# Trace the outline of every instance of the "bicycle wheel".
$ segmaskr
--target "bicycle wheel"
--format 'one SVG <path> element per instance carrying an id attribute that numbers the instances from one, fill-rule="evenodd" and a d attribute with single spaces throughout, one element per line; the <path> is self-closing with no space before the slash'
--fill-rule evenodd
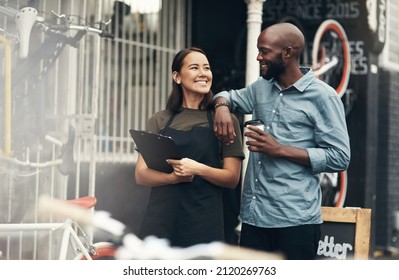
<path id="1" fill-rule="evenodd" d="M 347 190 L 347 171 L 343 171 L 338 173 L 320 173 L 320 182 L 322 193 L 322 206 L 335 207 L 339 207 L 337 208 L 343 207 L 345 201 Z"/>
<path id="2" fill-rule="evenodd" d="M 348 85 L 350 75 L 351 63 L 349 43 L 344 28 L 335 20 L 330 19 L 324 21 L 318 28 L 313 41 L 312 58 L 312 67 L 316 75 L 322 80 L 334 88 L 340 97 L 344 95 Z"/>
<path id="3" fill-rule="evenodd" d="M 115 260 L 115 254 L 117 249 L 109 242 L 100 242 L 93 244 L 93 245 L 95 253 L 91 255 L 93 261 L 94 260 Z M 83 253 L 79 253 L 79 255 L 75 258 L 78 260 L 87 260 Z"/>

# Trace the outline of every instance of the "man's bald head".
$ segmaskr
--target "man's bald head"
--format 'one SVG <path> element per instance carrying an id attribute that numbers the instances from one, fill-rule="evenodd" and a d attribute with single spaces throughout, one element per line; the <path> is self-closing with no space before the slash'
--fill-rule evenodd
<path id="1" fill-rule="evenodd" d="M 270 26 L 264 29 L 260 35 L 258 39 L 263 39 L 272 44 L 279 47 L 283 48 L 292 47 L 294 50 L 295 57 L 298 58 L 304 47 L 305 43 L 305 39 L 303 34 L 299 28 L 293 24 L 286 22 L 282 22 Z"/>

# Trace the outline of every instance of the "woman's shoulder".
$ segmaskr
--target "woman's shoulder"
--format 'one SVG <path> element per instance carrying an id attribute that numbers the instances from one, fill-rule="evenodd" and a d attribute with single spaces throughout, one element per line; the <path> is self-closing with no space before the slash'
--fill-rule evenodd
<path id="1" fill-rule="evenodd" d="M 164 126 L 172 114 L 170 110 L 165 110 L 167 109 L 163 110 L 162 110 L 155 113 L 149 118 L 147 127 L 150 131 L 158 133 Z"/>
<path id="2" fill-rule="evenodd" d="M 155 113 L 150 117 L 150 121 L 163 122 L 165 122 L 171 117 L 172 113 L 170 110 L 164 109 L 166 110 L 162 110 Z"/>

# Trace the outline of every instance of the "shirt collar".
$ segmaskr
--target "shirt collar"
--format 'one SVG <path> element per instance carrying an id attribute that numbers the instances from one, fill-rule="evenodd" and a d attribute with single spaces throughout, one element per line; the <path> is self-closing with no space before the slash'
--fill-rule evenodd
<path id="1" fill-rule="evenodd" d="M 293 86 L 297 88 L 298 91 L 303 92 L 316 78 L 311 68 L 307 67 L 300 67 L 301 72 L 305 75 L 301 78 L 296 82 L 295 82 Z"/>
<path id="2" fill-rule="evenodd" d="M 300 67 L 301 72 L 305 75 L 302 77 L 291 86 L 291 87 L 295 87 L 299 92 L 304 92 L 304 91 L 316 78 L 311 68 L 309 67 Z M 274 78 L 269 81 L 271 83 L 278 88 L 281 89 L 281 87 L 278 82 L 275 78 Z"/>

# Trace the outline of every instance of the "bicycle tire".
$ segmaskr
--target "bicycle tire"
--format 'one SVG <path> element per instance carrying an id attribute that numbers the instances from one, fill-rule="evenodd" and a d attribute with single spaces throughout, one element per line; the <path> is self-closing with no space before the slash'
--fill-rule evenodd
<path id="1" fill-rule="evenodd" d="M 347 171 L 343 171 L 335 174 L 338 174 L 337 184 L 335 185 L 329 180 L 322 180 L 321 184 L 322 194 L 322 206 L 334 207 L 341 208 L 343 207 L 345 202 L 347 191 Z"/>
<path id="2" fill-rule="evenodd" d="M 345 93 L 349 82 L 351 67 L 351 57 L 349 43 L 344 28 L 335 20 L 329 19 L 324 21 L 323 21 L 317 30 L 313 41 L 312 58 L 312 67 L 316 69 L 325 62 L 320 63 L 320 53 L 323 49 L 331 55 L 336 55 L 338 59 L 337 67 L 334 67 L 334 72 L 329 77 L 325 74 L 318 75 L 320 79 L 331 85 L 336 91 L 341 98 Z M 331 47 L 332 43 L 335 46 Z M 324 47 L 329 44 L 329 47 Z"/>
<path id="3" fill-rule="evenodd" d="M 345 202 L 347 191 L 347 171 L 343 171 L 339 173 L 340 178 L 339 179 L 339 193 L 336 199 L 335 207 L 343 207 Z"/>
<path id="4" fill-rule="evenodd" d="M 115 260 L 115 254 L 117 249 L 112 243 L 108 242 L 97 242 L 99 243 L 94 243 L 93 245 L 95 252 L 95 253 L 91 255 L 92 260 Z M 83 253 L 79 253 L 76 258 L 78 260 L 87 260 Z"/>

